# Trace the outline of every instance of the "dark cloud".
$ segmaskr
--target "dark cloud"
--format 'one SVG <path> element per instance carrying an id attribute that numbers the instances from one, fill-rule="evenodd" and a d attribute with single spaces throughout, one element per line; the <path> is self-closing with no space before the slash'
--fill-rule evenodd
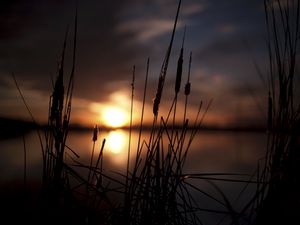
<path id="1" fill-rule="evenodd" d="M 32 2 L 13 3 L 5 12 L 5 17 L 15 17 L 14 23 L 19 26 L 10 30 L 16 30 L 15 34 L 11 31 L 7 38 L 0 43 L 1 47 L 0 60 L 2 67 L 2 72 L 7 73 L 13 71 L 24 79 L 28 79 L 36 82 L 36 88 L 43 90 L 49 85 L 51 78 L 56 73 L 57 61 L 59 60 L 65 31 L 69 23 L 72 31 L 75 8 L 73 3 L 66 4 L 48 1 Z M 118 17 L 119 11 L 124 5 L 123 1 L 116 2 L 106 1 L 89 1 L 89 3 L 80 5 L 78 11 L 78 44 L 77 63 L 78 81 L 80 82 L 79 95 L 94 88 L 98 90 L 100 85 L 105 90 L 105 83 L 111 81 L 128 79 L 125 71 L 129 71 L 132 64 L 131 59 L 136 58 L 135 49 L 126 49 L 125 45 L 126 39 L 130 39 L 130 35 L 123 35 L 116 32 L 115 28 L 120 21 Z M 17 8 L 26 9 L 26 14 L 30 15 L 31 21 L 24 21 L 22 13 L 17 12 Z M 66 66 L 70 67 L 70 61 L 72 49 L 72 42 L 70 37 L 68 52 L 68 62 Z M 7 27 L 13 26 L 7 20 L 3 22 Z M 15 10 L 8 10 L 11 8 Z"/>
<path id="2" fill-rule="evenodd" d="M 261 61 L 260 61 L 263 55 L 265 56 L 265 52 L 266 48 L 264 44 L 263 38 L 254 36 L 251 39 L 252 46 L 250 48 L 245 41 L 243 36 L 237 36 L 233 37 L 227 37 L 222 39 L 218 39 L 214 42 L 196 51 L 195 56 L 201 65 L 213 71 L 221 72 L 224 74 L 230 74 L 234 76 L 240 76 L 244 78 L 252 73 L 256 73 L 254 66 L 254 61 L 259 61 L 260 66 L 266 63 Z"/>
<path id="3" fill-rule="evenodd" d="M 107 1 L 100 1 L 79 2 L 78 15 L 79 13 L 78 32 L 77 75 L 80 84 L 76 94 L 86 98 L 93 97 L 92 91 L 101 89 L 105 92 L 109 92 L 122 81 L 131 81 L 131 68 L 135 63 L 139 66 L 144 65 L 147 57 L 150 56 L 152 60 L 152 66 L 160 68 L 160 64 L 166 51 L 177 5 L 177 1 L 138 1 L 134 0 L 124 1 Z M 17 33 L 11 33 L 9 37 L 1 42 L 0 62 L 2 66 L 2 72 L 7 74 L 13 71 L 24 79 L 30 80 L 36 83 L 35 88 L 42 90 L 49 89 L 51 77 L 55 76 L 65 31 L 68 23 L 72 28 L 75 8 L 74 2 L 46 1 L 19 1 L 5 8 L 5 17 L 9 18 L 16 14 L 15 21 Z M 150 31 L 157 36 L 165 34 L 167 38 L 161 46 L 159 38 L 154 42 L 149 38 L 146 43 L 138 43 L 136 38 Z M 118 28 L 134 21 L 141 21 L 140 27 L 132 27 L 125 32 L 121 32 Z M 23 20 L 23 14 L 16 9 L 24 10 L 29 17 L 28 21 Z M 164 19 L 169 22 L 165 31 L 160 28 Z M 3 23 L 8 27 L 12 27 L 7 19 Z M 70 63 L 71 49 L 70 47 L 68 57 Z M 198 6 L 193 13 L 202 8 Z M 113 85 L 105 85 L 113 82 L 117 82 Z M 161 54 L 157 58 L 154 53 Z M 145 26 L 146 21 L 150 26 Z M 69 40 L 69 46 L 73 45 Z"/>
<path id="4" fill-rule="evenodd" d="M 29 24 L 33 22 L 37 12 L 36 13 L 35 3 L 39 2 L 38 1 L 34 1 L 28 2 L 20 0 L 16 0 L 8 1 L 10 0 L 5 0 L 0 2 L 0 31 L 1 29 L 0 36 L 0 40 L 7 39 L 12 39 L 16 38 L 22 34 L 23 30 L 24 24 Z"/>

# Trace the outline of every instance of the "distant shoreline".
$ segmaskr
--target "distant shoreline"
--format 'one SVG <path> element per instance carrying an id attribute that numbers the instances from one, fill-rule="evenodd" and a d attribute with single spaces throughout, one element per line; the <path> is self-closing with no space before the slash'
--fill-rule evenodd
<path id="1" fill-rule="evenodd" d="M 12 138 L 21 136 L 29 132 L 30 131 L 38 128 L 38 125 L 37 125 L 32 122 L 17 119 L 7 118 L 0 117 L 0 140 Z"/>
<path id="2" fill-rule="evenodd" d="M 0 132 L 0 140 L 5 139 L 17 137 L 21 136 L 33 130 L 40 129 L 45 129 L 47 126 L 44 124 L 40 125 L 29 121 L 19 119 L 7 118 L 0 117 L 0 123 L 1 127 Z M 198 131 L 203 131 L 226 132 L 266 132 L 266 128 L 262 126 L 228 126 L 224 127 L 218 126 L 201 126 Z M 74 131 L 80 131 L 85 132 L 93 130 L 93 127 L 90 127 L 77 124 L 69 124 L 69 130 Z M 125 130 L 129 130 L 129 127 L 117 127 L 119 128 L 101 127 L 101 125 L 98 129 L 108 131 L 121 129 Z M 142 129 L 146 131 L 151 129 L 151 126 L 144 125 Z M 138 125 L 132 127 L 132 130 L 135 131 L 140 129 Z M 174 128 L 182 128 L 182 125 L 175 125 Z M 187 129 L 189 130 L 193 130 L 193 125 Z M 170 130 L 173 127 L 169 126 Z"/>

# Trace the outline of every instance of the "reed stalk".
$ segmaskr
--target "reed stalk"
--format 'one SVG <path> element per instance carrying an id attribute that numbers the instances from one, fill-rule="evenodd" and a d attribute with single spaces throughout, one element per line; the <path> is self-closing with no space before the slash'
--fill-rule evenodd
<path id="1" fill-rule="evenodd" d="M 184 112 L 183 121 L 185 124 L 186 119 L 187 109 L 188 100 L 188 96 L 190 95 L 191 90 L 190 75 L 191 71 L 192 57 L 192 52 L 190 52 L 189 62 L 188 73 L 187 83 L 186 83 L 184 92 L 185 96 L 185 101 Z"/>
<path id="2" fill-rule="evenodd" d="M 95 144 L 98 138 L 98 128 L 96 124 L 93 130 L 93 135 L 92 142 L 93 140 L 92 152 L 90 162 L 90 168 L 87 181 L 90 182 L 90 178 L 92 170 L 94 156 Z"/>
<path id="3" fill-rule="evenodd" d="M 296 82 L 295 77 L 297 75 L 296 68 L 296 64 L 299 60 L 299 47 L 298 43 L 299 39 L 299 29 L 300 1 L 293 1 L 287 0 L 283 1 L 275 0 L 277 1 L 264 0 L 267 31 L 267 43 L 269 60 L 268 93 L 268 119 L 267 123 L 268 131 L 268 142 L 264 165 L 259 178 L 266 185 L 260 185 L 258 190 L 259 196 L 256 201 L 258 214 L 255 224 L 264 224 L 267 222 L 292 224 L 292 218 L 298 221 L 300 216 L 295 212 L 300 210 L 299 204 L 297 204 L 300 186 L 299 185 L 300 176 L 298 172 L 300 159 L 299 154 L 299 142 L 293 141 L 300 137 L 299 128 L 299 114 L 300 104 L 295 91 Z"/>

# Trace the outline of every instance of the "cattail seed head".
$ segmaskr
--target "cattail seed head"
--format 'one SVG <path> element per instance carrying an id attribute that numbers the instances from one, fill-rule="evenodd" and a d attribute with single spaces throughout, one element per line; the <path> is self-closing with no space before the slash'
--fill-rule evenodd
<path id="1" fill-rule="evenodd" d="M 63 130 L 66 130 L 68 127 L 69 122 L 67 116 L 68 115 L 64 115 L 63 122 Z"/>
<path id="2" fill-rule="evenodd" d="M 98 128 L 96 124 L 93 131 L 93 140 L 92 138 L 93 142 L 96 142 L 98 137 Z"/>
<path id="3" fill-rule="evenodd" d="M 185 89 L 185 95 L 189 96 L 188 95 L 190 94 L 191 84 L 189 81 L 187 84 L 186 82 Z"/>
<path id="4" fill-rule="evenodd" d="M 160 76 L 157 90 L 156 96 L 154 100 L 153 109 L 153 113 L 156 117 L 158 114 L 159 106 L 161 99 L 164 83 L 164 77 L 162 76 Z"/>
<path id="5" fill-rule="evenodd" d="M 53 121 L 55 119 L 57 120 L 61 120 L 62 112 L 63 108 L 64 96 L 64 92 L 63 75 L 61 74 L 59 74 L 55 83 L 55 84 L 52 96 L 52 103 L 51 108 L 50 117 Z"/>
<path id="6" fill-rule="evenodd" d="M 180 90 L 181 80 L 182 74 L 183 58 L 183 48 L 181 48 L 180 56 L 178 60 L 177 67 L 176 79 L 175 88 L 175 95 L 176 93 L 177 95 Z"/>
<path id="7" fill-rule="evenodd" d="M 185 89 L 185 95 L 187 96 L 189 95 L 191 90 L 190 75 L 191 70 L 192 56 L 192 52 L 190 52 L 189 62 L 188 77 L 187 84 L 186 82 Z"/>

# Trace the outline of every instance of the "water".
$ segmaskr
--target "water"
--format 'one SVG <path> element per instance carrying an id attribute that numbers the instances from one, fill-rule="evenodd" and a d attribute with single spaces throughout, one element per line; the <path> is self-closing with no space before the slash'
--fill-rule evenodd
<path id="1" fill-rule="evenodd" d="M 258 162 L 264 155 L 266 146 L 266 136 L 264 133 L 248 132 L 240 132 L 202 131 L 197 134 L 191 146 L 184 170 L 185 173 L 232 173 L 253 174 L 257 168 Z M 124 130 L 109 131 L 101 132 L 95 146 L 95 157 L 98 156 L 103 139 L 106 138 L 106 143 L 104 151 L 104 167 L 107 172 L 114 171 L 124 173 L 126 166 L 128 151 L 128 131 Z M 23 179 L 24 171 L 24 143 L 22 137 L 12 139 L 0 140 L 0 182 L 2 185 L 14 181 Z M 79 132 L 71 131 L 67 143 L 67 145 L 71 148 L 81 157 L 77 158 L 71 151 L 67 150 L 65 159 L 68 163 L 73 164 L 72 158 L 88 165 L 93 147 L 92 136 L 92 132 Z M 25 135 L 26 156 L 27 166 L 26 171 L 27 179 L 40 181 L 41 177 L 42 159 L 41 149 L 36 132 L 32 132 Z M 255 191 L 255 185 L 250 185 L 244 193 L 239 198 L 239 194 L 246 184 L 241 183 L 213 181 L 234 205 L 236 209 L 240 209 Z M 190 190 L 194 195 L 196 200 L 201 208 L 209 209 L 224 210 L 224 208 L 204 195 L 192 189 Z M 194 180 L 190 179 L 188 182 L 198 187 L 205 192 L 222 200 L 222 195 L 211 183 L 206 180 Z M 200 216 L 209 224 L 222 219 L 223 215 L 206 213 Z M 132 136 L 131 149 L 135 149 L 138 137 L 138 133 L 133 131 Z M 131 150 L 130 158 L 133 159 L 135 154 L 134 150 Z M 147 140 L 150 133 L 146 133 L 143 137 Z M 245 177 L 237 177 L 241 180 Z"/>
<path id="2" fill-rule="evenodd" d="M 258 160 L 263 157 L 266 146 L 266 137 L 264 133 L 248 132 L 211 132 L 199 132 L 196 136 L 191 146 L 185 167 L 185 171 L 189 173 L 210 172 L 226 172 L 251 173 L 256 169 Z M 20 178 L 23 176 L 24 148 L 22 137 L 4 140 L 0 140 L 0 179 L 2 182 Z M 98 155 L 103 138 L 107 139 L 104 155 L 106 165 L 121 172 L 125 167 L 127 161 L 128 139 L 128 131 L 122 130 L 115 130 L 108 132 L 101 132 L 95 147 L 95 155 Z M 25 136 L 25 143 L 27 155 L 27 173 L 29 178 L 39 178 L 41 165 L 41 149 L 36 132 L 33 131 Z M 90 159 L 93 144 L 92 139 L 92 132 L 76 132 L 74 131 L 70 133 L 67 143 L 80 157 L 79 161 L 86 162 Z M 135 149 L 135 144 L 137 141 L 138 133 L 133 131 L 131 146 Z M 70 161 L 70 156 L 76 158 L 71 151 L 67 151 L 66 159 Z M 131 150 L 131 156 L 134 157 L 134 150 Z M 148 135 L 146 133 L 146 140 Z"/>

